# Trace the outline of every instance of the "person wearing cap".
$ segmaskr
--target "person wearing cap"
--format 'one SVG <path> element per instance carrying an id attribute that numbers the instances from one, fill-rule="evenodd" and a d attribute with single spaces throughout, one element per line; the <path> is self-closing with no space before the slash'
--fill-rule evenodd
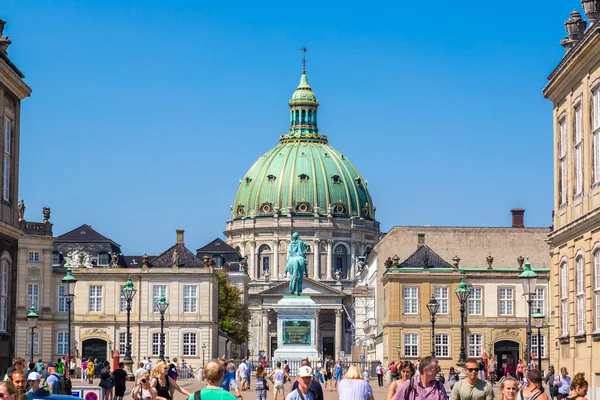
<path id="1" fill-rule="evenodd" d="M 314 400 L 322 400 L 324 399 L 322 386 L 316 379 L 312 379 L 310 383 L 309 389 L 313 396 L 314 396 Z M 292 392 L 296 391 L 299 385 L 299 378 L 296 378 L 292 386 Z M 311 362 L 307 359 L 303 359 L 301 362 L 301 367 L 306 366 L 311 367 Z"/>
<path id="2" fill-rule="evenodd" d="M 305 365 L 299 368 L 298 372 L 298 376 L 296 380 L 297 386 L 295 390 L 293 390 L 287 395 L 286 400 L 316 400 L 317 398 L 314 393 L 311 389 L 311 384 L 313 381 L 313 372 L 311 366 Z"/>
<path id="3" fill-rule="evenodd" d="M 33 396 L 46 396 L 50 393 L 45 388 L 40 386 L 41 379 L 41 375 L 37 372 L 30 372 L 27 377 L 27 379 L 30 389 L 26 394 L 29 394 Z"/>
<path id="4" fill-rule="evenodd" d="M 49 362 L 47 367 L 48 371 L 48 376 L 46 380 L 46 383 L 51 394 L 59 394 L 59 380 L 60 376 L 57 371 L 57 362 Z"/>

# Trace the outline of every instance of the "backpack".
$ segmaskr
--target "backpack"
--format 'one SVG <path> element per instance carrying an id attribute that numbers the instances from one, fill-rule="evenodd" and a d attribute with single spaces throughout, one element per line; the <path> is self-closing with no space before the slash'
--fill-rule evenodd
<path id="1" fill-rule="evenodd" d="M 62 375 L 55 373 L 51 375 L 55 376 L 58 380 L 58 394 L 71 396 L 72 394 L 72 385 L 71 380 Z M 43 382 L 45 383 L 47 379 Z"/>

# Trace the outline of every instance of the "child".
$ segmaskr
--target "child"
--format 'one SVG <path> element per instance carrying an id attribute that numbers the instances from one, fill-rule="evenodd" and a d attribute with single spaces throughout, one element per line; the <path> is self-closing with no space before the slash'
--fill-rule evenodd
<path id="1" fill-rule="evenodd" d="M 264 366 L 257 366 L 255 374 L 255 386 L 256 400 L 267 400 L 267 391 L 269 387 L 265 378 L 266 372 Z"/>
<path id="2" fill-rule="evenodd" d="M 368 382 L 370 377 L 369 371 L 368 367 L 365 367 L 363 374 L 364 380 Z"/>

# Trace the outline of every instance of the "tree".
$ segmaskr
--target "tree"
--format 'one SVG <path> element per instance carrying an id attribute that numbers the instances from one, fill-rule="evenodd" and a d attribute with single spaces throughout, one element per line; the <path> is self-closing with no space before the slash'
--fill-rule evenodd
<path id="1" fill-rule="evenodd" d="M 219 306 L 218 315 L 220 328 L 234 343 L 239 344 L 243 341 L 247 341 L 249 337 L 249 314 L 247 306 L 243 303 L 241 293 L 238 287 L 231 284 L 229 280 L 228 274 L 224 269 L 220 269 L 216 272 L 219 278 Z"/>

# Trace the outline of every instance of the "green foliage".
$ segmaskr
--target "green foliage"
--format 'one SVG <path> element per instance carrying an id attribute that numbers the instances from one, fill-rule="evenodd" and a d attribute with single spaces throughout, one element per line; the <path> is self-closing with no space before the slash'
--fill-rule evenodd
<path id="1" fill-rule="evenodd" d="M 249 314 L 247 306 L 243 304 L 242 297 L 239 288 L 231 284 L 229 281 L 227 272 L 222 268 L 216 271 L 220 279 L 219 286 L 219 308 L 218 313 L 220 329 L 229 336 L 232 341 L 237 344 L 248 340 L 249 336 L 248 325 L 249 327 Z"/>

